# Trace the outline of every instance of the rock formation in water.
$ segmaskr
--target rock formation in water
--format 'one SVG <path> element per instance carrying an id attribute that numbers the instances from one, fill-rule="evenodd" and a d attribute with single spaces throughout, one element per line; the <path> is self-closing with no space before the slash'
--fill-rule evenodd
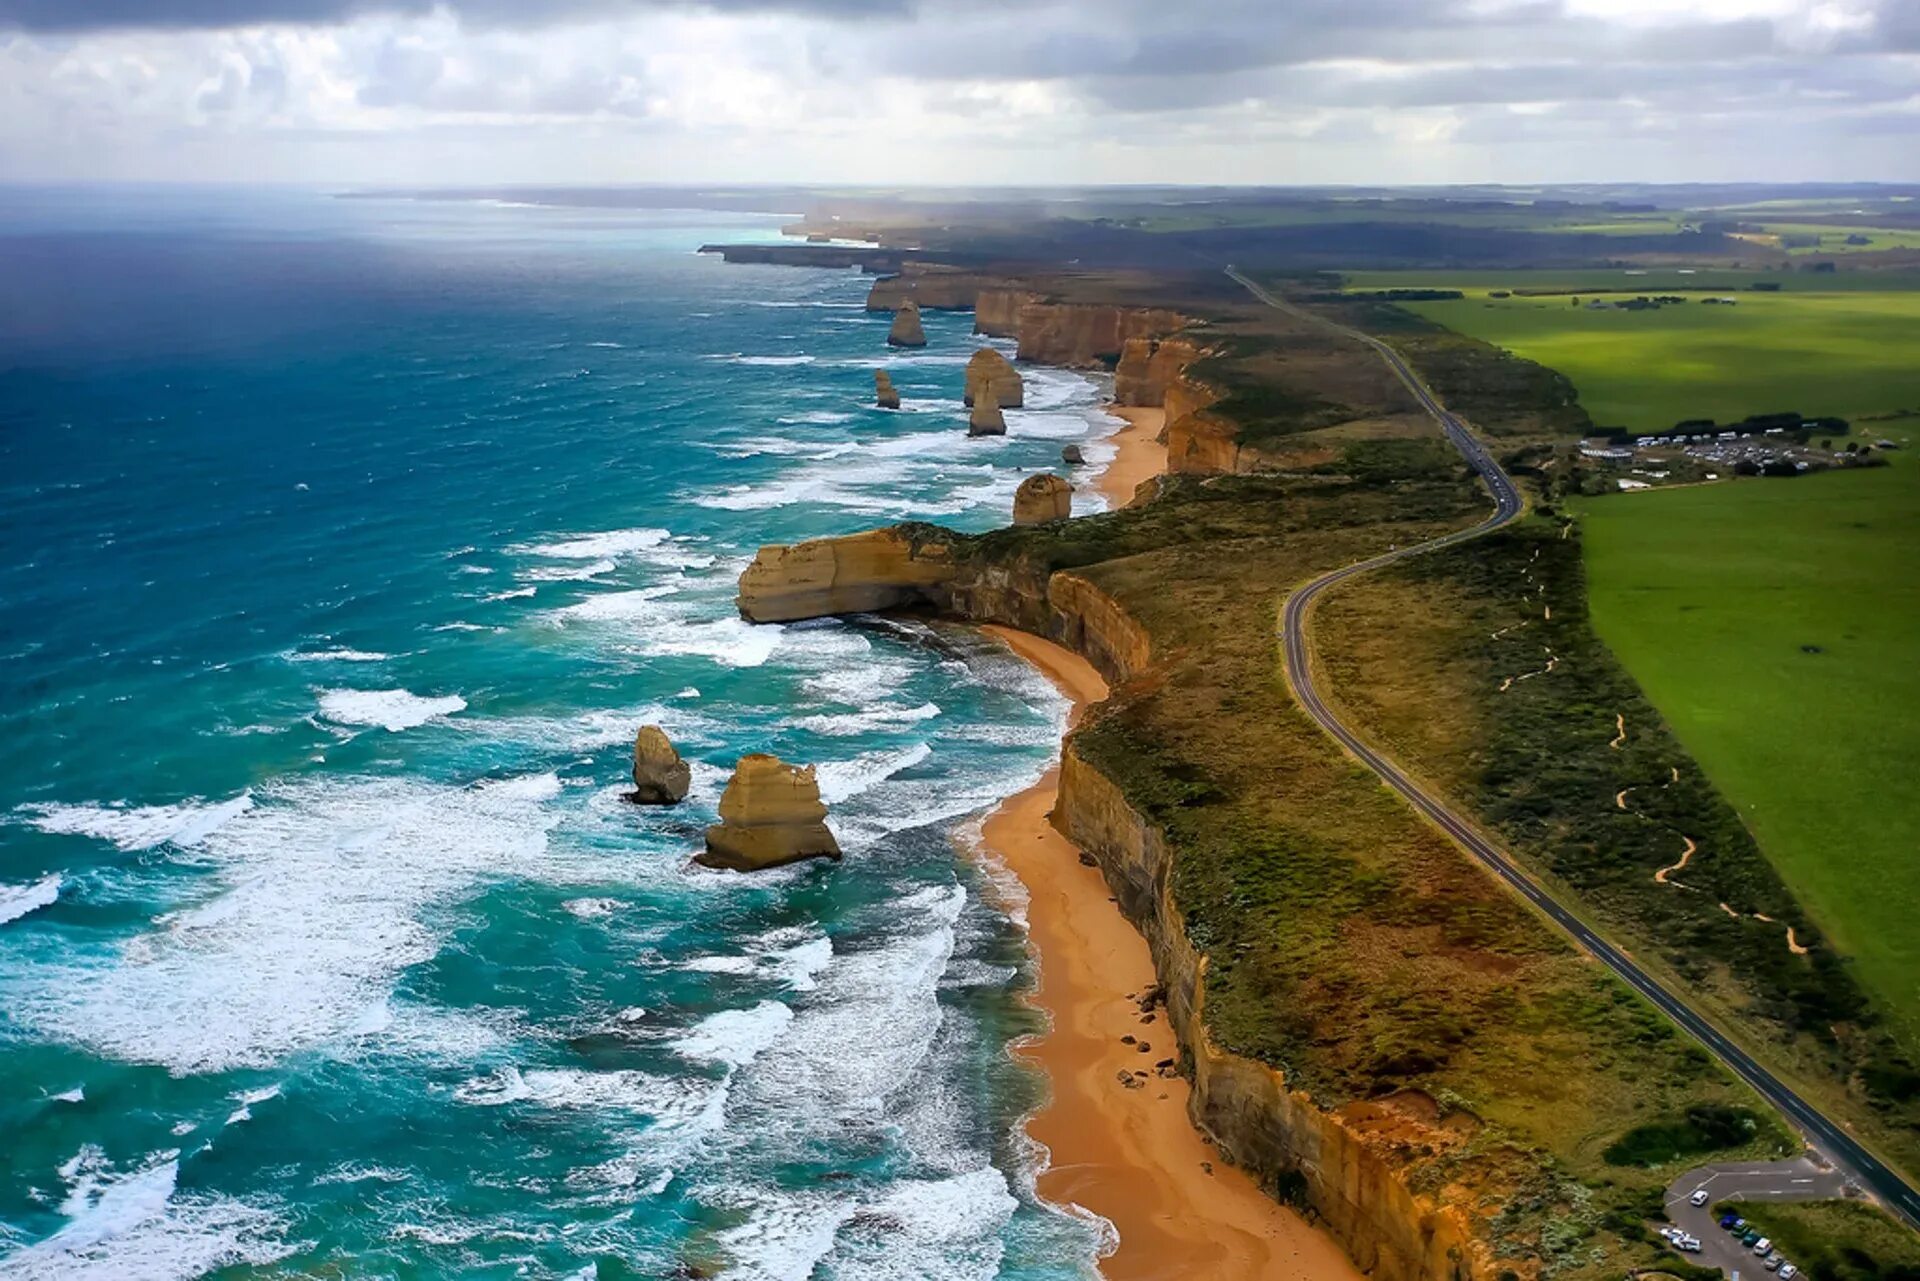
<path id="1" fill-rule="evenodd" d="M 875 370 L 876 406 L 883 409 L 900 409 L 901 398 L 888 373 L 883 370 Z"/>
<path id="2" fill-rule="evenodd" d="M 706 848 L 695 860 L 705 865 L 741 871 L 761 870 L 815 857 L 839 859 L 842 851 L 824 821 L 827 814 L 813 768 L 788 765 L 770 754 L 751 754 L 741 758 L 719 804 L 720 822 L 706 828 Z"/>
<path id="3" fill-rule="evenodd" d="M 889 346 L 917 348 L 927 346 L 927 341 L 917 304 L 907 300 L 895 314 L 887 339 Z"/>
<path id="4" fill-rule="evenodd" d="M 973 402 L 969 418 L 969 437 L 993 436 L 1004 436 L 1007 430 L 1005 420 L 992 387 L 986 384 L 978 389 L 978 393 Z"/>
<path id="5" fill-rule="evenodd" d="M 1015 525 L 1034 525 L 1068 518 L 1071 514 L 1072 486 L 1066 479 L 1050 473 L 1042 473 L 1031 477 L 1021 483 L 1014 497 L 1012 518 Z"/>
<path id="6" fill-rule="evenodd" d="M 975 403 L 981 387 L 991 387 L 997 404 L 1002 408 L 1021 408 L 1024 404 L 1024 384 L 1019 371 L 1000 353 L 990 348 L 981 348 L 970 359 L 966 368 L 963 398 L 964 404 L 970 407 Z"/>
<path id="7" fill-rule="evenodd" d="M 1083 452 L 1078 444 L 1068 444 L 1062 448 L 1061 455 L 1063 463 L 1069 465 L 1082 465 L 1085 461 Z"/>
<path id="8" fill-rule="evenodd" d="M 948 582 L 955 574 L 950 553 L 951 535 L 931 527 L 895 527 L 842 537 L 763 547 L 740 579 L 737 605 L 743 617 L 753 622 L 779 622 L 841 614 L 883 610 L 921 601 L 928 590 Z"/>
<path id="9" fill-rule="evenodd" d="M 640 729 L 635 740 L 632 775 L 635 788 L 628 798 L 636 803 L 651 805 L 674 805 L 684 799 L 690 787 L 690 769 L 667 736 L 658 726 L 648 725 Z"/>

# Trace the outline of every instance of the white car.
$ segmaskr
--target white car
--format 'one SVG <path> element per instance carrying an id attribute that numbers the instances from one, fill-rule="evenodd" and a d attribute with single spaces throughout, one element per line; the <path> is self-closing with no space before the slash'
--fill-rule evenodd
<path id="1" fill-rule="evenodd" d="M 1782 1263 L 1778 1274 L 1782 1281 L 1792 1281 L 1792 1278 L 1799 1274 L 1796 1266 L 1789 1263 Z"/>
<path id="2" fill-rule="evenodd" d="M 1709 1194 L 1707 1189 L 1703 1187 L 1693 1192 L 1689 1198 L 1690 1204 L 1697 1207 L 1705 1205 L 1709 1199 Z"/>
<path id="3" fill-rule="evenodd" d="M 1684 1234 L 1674 1240 L 1675 1247 L 1684 1252 L 1699 1252 L 1702 1247 L 1701 1241 L 1696 1237 Z"/>
<path id="4" fill-rule="evenodd" d="M 1772 1243 L 1769 1238 L 1763 1236 L 1757 1240 L 1752 1248 L 1754 1254 L 1763 1258 L 1771 1251 Z"/>

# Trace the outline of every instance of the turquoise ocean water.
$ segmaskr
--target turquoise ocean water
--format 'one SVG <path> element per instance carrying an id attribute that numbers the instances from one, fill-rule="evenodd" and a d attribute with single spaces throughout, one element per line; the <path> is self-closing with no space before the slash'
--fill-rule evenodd
<path id="1" fill-rule="evenodd" d="M 863 620 L 753 629 L 733 612 L 734 578 L 758 545 L 921 517 L 972 530 L 1003 523 L 1021 476 L 1110 431 L 1094 379 L 1039 369 L 1004 441 L 967 441 L 959 396 L 970 318 L 930 314 L 925 353 L 889 354 L 858 274 L 728 265 L 690 252 L 705 240 L 773 237 L 778 216 L 337 199 L 309 193 L 0 190 L 0 1033 L 0 1275 L 31 1278 L 406 1277 L 1062 1278 L 1086 1274 L 1102 1231 L 1035 1202 L 1018 1121 L 1044 1088 L 1007 1050 L 1033 1027 L 1017 892 L 966 853 L 968 823 L 1047 765 L 1064 706 L 1029 669 L 969 631 Z M 757 749 L 817 763 L 847 859 L 747 878 L 688 864 L 734 759 Z M 695 763 L 695 794 L 677 811 L 639 810 L 622 802 L 634 729 L 660 722 Z M 869 408 L 873 367 L 890 367 L 908 402 L 896 415 Z"/>

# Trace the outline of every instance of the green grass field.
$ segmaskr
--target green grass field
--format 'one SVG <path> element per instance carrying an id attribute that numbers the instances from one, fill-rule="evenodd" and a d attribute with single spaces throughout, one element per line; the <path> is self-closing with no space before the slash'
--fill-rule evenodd
<path id="1" fill-rule="evenodd" d="M 1569 376 L 1596 424 L 1642 430 L 1662 428 L 1692 417 L 1734 422 L 1750 414 L 1791 410 L 1853 419 L 1920 408 L 1920 363 L 1903 355 L 1920 349 L 1920 288 L 1830 288 L 1845 276 L 1803 277 L 1778 293 L 1735 292 L 1735 281 L 1756 276 L 1702 271 L 1686 277 L 1666 272 L 1634 275 L 1612 270 L 1530 278 L 1527 273 L 1448 280 L 1445 273 L 1352 279 L 1355 289 L 1414 284 L 1466 289 L 1464 300 L 1406 304 L 1410 309 L 1447 327 L 1493 343 Z M 1565 297 L 1490 298 L 1489 291 L 1566 284 L 1657 293 L 1681 285 L 1720 285 L 1723 275 L 1736 306 L 1714 306 L 1695 300 L 1650 311 L 1588 310 Z"/>
<path id="2" fill-rule="evenodd" d="M 1682 742 L 1736 807 L 1772 861 L 1897 1021 L 1896 1033 L 1907 1046 L 1920 1049 L 1920 931 L 1914 920 L 1920 880 L 1920 590 L 1920 460 L 1903 457 L 1892 467 L 1790 480 L 1755 480 L 1580 501 L 1595 628 L 1671 723 Z"/>

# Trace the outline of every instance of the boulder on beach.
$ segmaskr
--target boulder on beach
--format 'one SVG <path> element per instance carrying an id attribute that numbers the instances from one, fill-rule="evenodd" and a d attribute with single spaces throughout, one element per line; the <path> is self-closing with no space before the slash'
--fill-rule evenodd
<path id="1" fill-rule="evenodd" d="M 895 313 L 887 338 L 888 346 L 919 348 L 928 345 L 918 305 L 910 300 L 903 303 Z"/>
<path id="2" fill-rule="evenodd" d="M 901 404 L 900 395 L 892 383 L 889 374 L 883 370 L 875 370 L 876 406 L 883 409 L 899 409 Z"/>
<path id="3" fill-rule="evenodd" d="M 842 851 L 824 821 L 828 810 L 821 799 L 814 769 L 790 765 L 767 753 L 742 756 L 719 804 L 720 822 L 706 828 L 705 849 L 695 860 L 707 866 L 742 871 L 761 870 L 815 857 L 839 859 Z"/>
<path id="4" fill-rule="evenodd" d="M 966 368 L 963 398 L 964 404 L 970 407 L 975 404 L 981 386 L 990 386 L 1000 408 L 1021 408 L 1024 404 L 1024 386 L 1020 373 L 1006 357 L 992 348 L 980 348 L 970 359 Z"/>
<path id="5" fill-rule="evenodd" d="M 1030 477 L 1021 483 L 1015 494 L 1013 508 L 1013 524 L 1018 525 L 1032 525 L 1068 518 L 1071 513 L 1072 485 L 1065 479 L 1052 473 L 1043 473 Z"/>
<path id="6" fill-rule="evenodd" d="M 992 387 L 988 385 L 981 387 L 973 403 L 969 418 L 969 436 L 975 437 L 988 436 L 1005 436 L 1007 429 L 1005 420 Z"/>
<path id="7" fill-rule="evenodd" d="M 1069 444 L 1064 446 L 1061 452 L 1062 462 L 1068 465 L 1079 465 L 1084 464 L 1085 460 L 1083 452 L 1078 444 Z"/>
<path id="8" fill-rule="evenodd" d="M 632 773 L 634 789 L 628 798 L 636 803 L 651 805 L 674 805 L 685 799 L 690 786 L 690 769 L 667 736 L 657 725 L 646 725 L 639 730 L 635 740 Z"/>

